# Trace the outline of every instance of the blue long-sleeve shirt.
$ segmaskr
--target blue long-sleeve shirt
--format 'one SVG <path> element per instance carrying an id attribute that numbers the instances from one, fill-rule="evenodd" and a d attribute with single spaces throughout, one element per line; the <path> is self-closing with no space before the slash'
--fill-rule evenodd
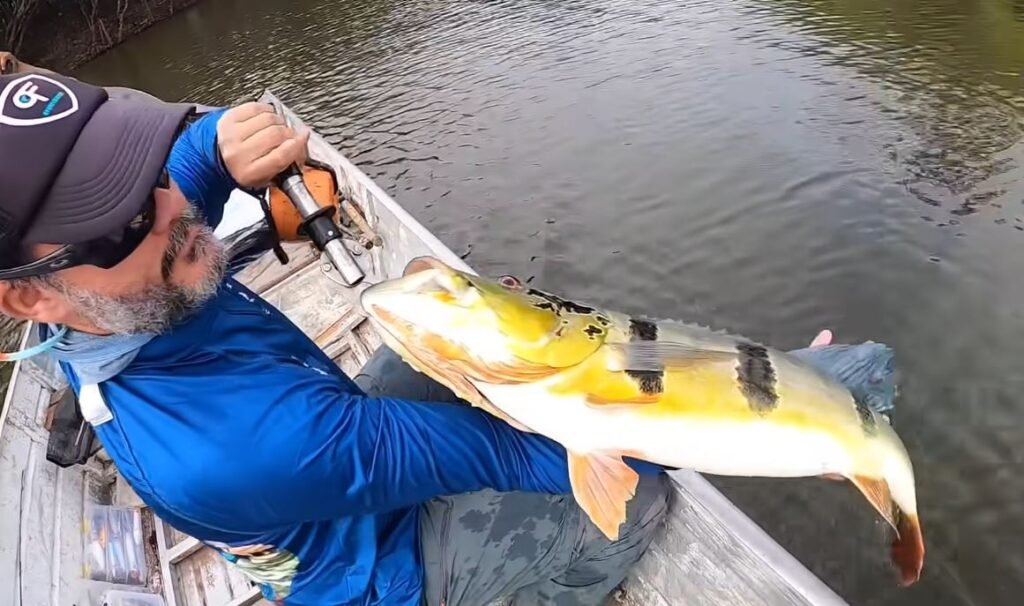
<path id="1" fill-rule="evenodd" d="M 281 313 L 233 279 L 227 279 L 215 298 L 189 321 L 148 342 L 122 372 L 97 386 L 113 418 L 97 426 L 97 434 L 127 481 L 156 514 L 176 528 L 224 550 L 259 545 L 260 557 L 226 555 L 256 578 L 273 581 L 263 585 L 266 597 L 291 605 L 359 605 L 417 606 L 421 601 L 422 576 L 417 547 L 417 505 L 435 496 L 487 489 L 569 493 L 565 450 L 549 439 L 519 432 L 478 409 L 465 406 L 368 397 L 308 338 Z M 168 158 L 168 171 L 187 198 L 199 206 L 213 226 L 220 221 L 226 200 L 236 185 L 220 162 L 215 138 L 220 111 L 201 118 L 185 130 Z M 72 359 L 63 365 L 75 390 L 80 390 Z"/>

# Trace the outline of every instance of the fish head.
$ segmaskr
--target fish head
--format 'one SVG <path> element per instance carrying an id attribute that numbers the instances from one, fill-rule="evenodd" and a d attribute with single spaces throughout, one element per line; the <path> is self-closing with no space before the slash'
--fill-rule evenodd
<path id="1" fill-rule="evenodd" d="M 365 291 L 361 298 L 362 306 L 378 325 L 413 355 L 428 353 L 435 359 L 461 362 L 467 374 L 482 380 L 534 379 L 550 370 L 570 367 L 583 361 L 599 348 L 607 334 L 611 321 L 594 309 L 566 301 L 531 288 L 515 277 L 507 276 L 494 280 L 457 270 L 436 259 L 426 257 L 412 260 L 402 277 L 376 284 Z"/>

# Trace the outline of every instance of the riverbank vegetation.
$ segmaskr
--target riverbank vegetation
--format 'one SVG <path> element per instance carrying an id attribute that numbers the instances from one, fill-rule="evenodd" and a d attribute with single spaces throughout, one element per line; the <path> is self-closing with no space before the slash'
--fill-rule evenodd
<path id="1" fill-rule="evenodd" d="M 71 70 L 136 33 L 198 2 L 198 0 L 0 0 L 0 50 L 9 50 L 28 63 L 59 71 Z"/>

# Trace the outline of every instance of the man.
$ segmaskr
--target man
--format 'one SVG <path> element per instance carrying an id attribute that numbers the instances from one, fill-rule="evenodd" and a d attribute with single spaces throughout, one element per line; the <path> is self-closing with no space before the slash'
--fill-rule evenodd
<path id="1" fill-rule="evenodd" d="M 103 89 L 57 75 L 0 76 L 0 312 L 44 325 L 44 336 L 59 341 L 53 350 L 104 446 L 134 490 L 165 522 L 215 547 L 260 583 L 267 598 L 292 606 L 361 604 L 479 606 L 508 595 L 518 604 L 601 604 L 647 547 L 666 508 L 666 484 L 657 467 L 633 461 L 643 476 L 617 543 L 609 543 L 583 516 L 571 497 L 564 449 L 541 436 L 524 434 L 477 409 L 458 403 L 450 392 L 416 374 L 387 350 L 380 351 L 353 382 L 282 314 L 225 274 L 226 252 L 212 233 L 232 188 L 264 186 L 289 163 L 303 160 L 308 135 L 292 131 L 267 106 L 252 103 L 195 116 L 187 107 L 109 96 Z"/>

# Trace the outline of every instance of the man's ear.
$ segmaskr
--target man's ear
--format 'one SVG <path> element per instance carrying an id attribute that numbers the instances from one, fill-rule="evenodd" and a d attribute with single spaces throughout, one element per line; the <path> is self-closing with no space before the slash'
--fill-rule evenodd
<path id="1" fill-rule="evenodd" d="M 13 285 L 6 281 L 0 281 L 0 312 L 19 320 L 29 320 L 40 322 L 60 323 L 69 312 L 67 302 L 55 292 L 50 289 L 41 287 L 34 282 L 23 282 Z"/>

